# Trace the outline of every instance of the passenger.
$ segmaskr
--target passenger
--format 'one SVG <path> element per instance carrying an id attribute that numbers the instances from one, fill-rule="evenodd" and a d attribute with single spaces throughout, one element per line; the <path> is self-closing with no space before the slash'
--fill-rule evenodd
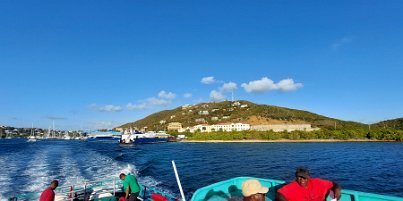
<path id="1" fill-rule="evenodd" d="M 41 194 L 39 201 L 54 201 L 55 199 L 55 194 L 54 190 L 58 187 L 58 182 L 57 180 L 53 180 L 48 188 L 44 190 Z"/>
<path id="2" fill-rule="evenodd" d="M 254 179 L 250 179 L 243 182 L 242 187 L 243 201 L 265 201 L 265 195 L 268 191 L 269 190 L 267 187 L 263 187 L 259 181 Z"/>
<path id="3" fill-rule="evenodd" d="M 123 182 L 123 186 L 125 193 L 125 200 L 130 201 L 136 201 L 140 191 L 140 187 L 138 183 L 136 178 L 132 175 L 125 175 L 124 173 L 120 173 L 120 178 Z"/>
<path id="4" fill-rule="evenodd" d="M 296 180 L 284 186 L 277 191 L 276 196 L 277 200 L 282 201 L 326 201 L 326 195 L 332 190 L 336 199 L 339 200 L 341 196 L 341 187 L 337 183 L 330 181 L 317 178 L 310 178 L 310 175 L 308 169 L 302 167 L 298 167 L 295 174 Z"/>

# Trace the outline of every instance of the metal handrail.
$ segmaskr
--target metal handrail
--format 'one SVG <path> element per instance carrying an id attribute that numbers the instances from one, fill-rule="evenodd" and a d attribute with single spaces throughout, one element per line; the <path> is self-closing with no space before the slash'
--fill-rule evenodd
<path id="1" fill-rule="evenodd" d="M 56 195 L 61 195 L 67 201 L 69 200 L 72 201 L 77 197 L 84 196 L 84 200 L 88 196 L 92 196 L 87 194 L 88 192 L 99 187 L 103 187 L 99 190 L 106 192 L 110 192 L 114 197 L 116 194 L 123 185 L 121 180 L 115 177 L 112 179 L 108 179 L 91 181 L 87 181 L 82 184 L 78 184 L 60 187 L 55 190 Z M 159 190 L 155 188 L 145 186 L 140 184 L 140 195 L 146 200 L 151 197 L 151 193 L 156 193 L 166 197 L 170 200 L 177 200 L 177 197 L 167 193 Z M 21 201 L 19 200 L 29 201 L 38 200 L 40 195 L 41 191 L 36 191 L 34 192 L 26 193 L 13 197 L 15 201 L 16 200 Z M 82 194 L 78 194 L 76 193 L 84 193 Z M 12 200 L 12 198 L 9 199 Z"/>
<path id="2" fill-rule="evenodd" d="M 75 199 L 74 198 L 75 193 L 83 191 L 84 195 L 89 189 L 93 189 L 99 187 L 103 187 L 102 190 L 112 190 L 114 196 L 115 194 L 116 196 L 116 187 L 122 185 L 122 182 L 120 180 L 116 181 L 118 179 L 114 178 L 112 179 L 106 179 L 102 180 L 88 181 L 84 182 L 84 184 L 72 184 L 68 186 L 63 186 L 56 189 L 55 192 L 58 195 L 66 196 L 67 197 L 71 200 Z M 11 197 L 20 200 L 26 200 L 28 201 L 33 200 L 37 200 L 40 195 L 41 191 L 35 191 L 33 192 L 20 194 L 20 195 Z"/>

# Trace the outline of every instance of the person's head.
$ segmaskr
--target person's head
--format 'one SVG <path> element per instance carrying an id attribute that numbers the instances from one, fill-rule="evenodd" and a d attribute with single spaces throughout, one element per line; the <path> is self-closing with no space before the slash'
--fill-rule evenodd
<path id="1" fill-rule="evenodd" d="M 50 185 L 50 188 L 54 190 L 55 189 L 58 187 L 58 181 L 57 180 L 53 180 Z"/>
<path id="2" fill-rule="evenodd" d="M 296 178 L 296 182 L 300 185 L 304 187 L 307 187 L 308 183 L 308 178 L 309 180 L 310 176 L 308 169 L 307 169 L 303 167 L 298 167 L 295 174 Z"/>
<path id="3" fill-rule="evenodd" d="M 126 176 L 124 173 L 121 173 L 119 177 L 121 180 L 124 180 Z"/>
<path id="4" fill-rule="evenodd" d="M 242 193 L 244 197 L 243 201 L 264 201 L 265 199 L 265 195 L 268 191 L 269 190 L 267 187 L 263 187 L 259 181 L 254 179 L 250 179 L 245 181 L 244 181 L 242 185 Z"/>

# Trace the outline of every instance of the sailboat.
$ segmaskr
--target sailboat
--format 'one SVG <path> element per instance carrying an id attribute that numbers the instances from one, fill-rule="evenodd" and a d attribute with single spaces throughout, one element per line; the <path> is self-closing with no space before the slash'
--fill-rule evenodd
<path id="1" fill-rule="evenodd" d="M 7 132 L 6 137 L 6 139 L 12 139 L 12 138 Z"/>
<path id="2" fill-rule="evenodd" d="M 46 134 L 44 138 L 46 139 L 50 139 L 51 137 L 51 131 L 50 126 L 49 126 Z"/>
<path id="3" fill-rule="evenodd" d="M 6 136 L 5 139 L 12 139 L 11 134 L 13 134 L 9 131 L 7 131 L 5 132 Z"/>
<path id="4" fill-rule="evenodd" d="M 27 142 L 36 142 L 37 140 L 35 136 L 34 128 L 33 127 L 33 123 L 31 129 L 31 134 L 28 138 Z"/>
<path id="5" fill-rule="evenodd" d="M 66 140 L 71 140 L 71 136 L 70 138 L 68 131 L 65 131 L 65 134 L 63 139 Z"/>

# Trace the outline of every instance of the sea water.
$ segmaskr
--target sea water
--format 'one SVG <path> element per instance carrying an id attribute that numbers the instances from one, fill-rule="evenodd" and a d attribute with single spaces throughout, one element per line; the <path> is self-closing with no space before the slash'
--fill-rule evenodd
<path id="1" fill-rule="evenodd" d="M 168 193 L 179 195 L 179 190 L 176 181 L 171 162 L 175 160 L 179 175 L 186 197 L 190 198 L 194 191 L 201 187 L 220 181 L 234 177 L 243 176 L 249 176 L 289 181 L 293 180 L 296 167 L 303 166 L 310 168 L 311 176 L 332 180 L 339 183 L 343 188 L 367 192 L 403 197 L 403 143 L 391 142 L 369 142 L 283 143 L 178 143 L 143 144 L 130 146 L 120 145 L 116 142 L 91 142 L 68 140 L 42 140 L 35 142 L 28 142 L 24 139 L 0 139 L 0 200 L 5 200 L 9 197 L 23 193 L 35 191 L 41 191 L 46 188 L 53 179 L 58 179 L 61 185 L 79 184 L 84 182 L 107 178 L 116 177 L 122 172 L 136 174 L 140 183 L 157 188 Z"/>

